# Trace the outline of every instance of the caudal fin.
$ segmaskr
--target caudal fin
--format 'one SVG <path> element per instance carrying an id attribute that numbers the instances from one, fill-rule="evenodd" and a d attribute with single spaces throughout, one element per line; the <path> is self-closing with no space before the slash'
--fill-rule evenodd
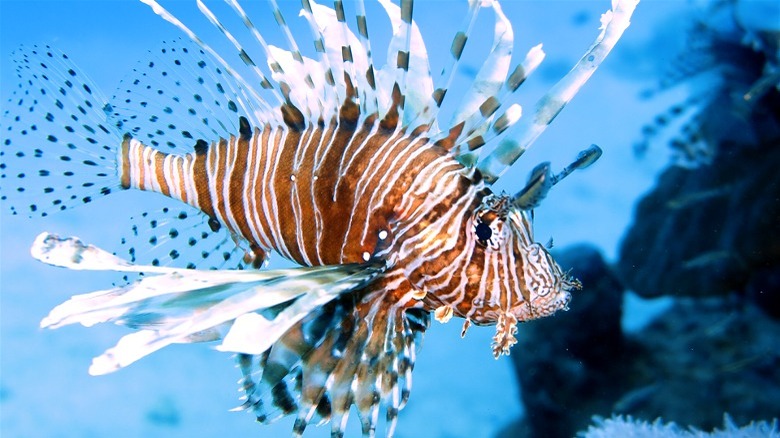
<path id="1" fill-rule="evenodd" d="M 47 216 L 50 212 L 62 210 L 86 203 L 120 188 L 117 172 L 117 151 L 123 137 L 109 119 L 111 108 L 108 101 L 88 78 L 78 71 L 67 55 L 46 46 L 20 47 L 12 54 L 19 83 L 8 102 L 3 115 L 3 142 L 0 151 L 0 197 L 13 214 L 26 214 L 30 216 Z"/>

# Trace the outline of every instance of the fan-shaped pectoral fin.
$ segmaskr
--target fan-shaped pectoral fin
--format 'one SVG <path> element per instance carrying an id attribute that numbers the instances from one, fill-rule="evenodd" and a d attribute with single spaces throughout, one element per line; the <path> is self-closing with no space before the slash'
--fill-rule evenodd
<path id="1" fill-rule="evenodd" d="M 307 316 L 291 328 L 265 353 L 252 357 L 241 356 L 239 364 L 244 375 L 241 386 L 247 394 L 243 408 L 250 410 L 263 422 L 270 422 L 284 415 L 297 412 L 293 434 L 302 434 L 308 424 L 331 421 L 332 436 L 343 436 L 351 406 L 356 405 L 364 436 L 374 436 L 383 405 L 386 422 L 386 436 L 393 436 L 397 416 L 410 396 L 411 376 L 417 348 L 430 319 L 427 311 L 411 307 L 417 303 L 410 294 L 394 288 L 383 275 L 365 286 L 343 295 Z"/>
<path id="2" fill-rule="evenodd" d="M 222 340 L 219 350 L 253 354 L 258 354 L 267 350 L 292 327 L 308 315 L 339 296 L 363 285 L 381 272 L 382 267 L 370 264 L 357 264 L 259 271 L 245 270 L 199 270 L 135 265 L 91 245 L 86 245 L 76 238 L 63 238 L 43 232 L 37 239 L 32 249 L 33 257 L 48 264 L 79 270 L 111 270 L 123 272 L 144 272 L 148 274 L 142 280 L 122 287 L 75 296 L 57 307 L 41 322 L 41 326 L 54 328 L 75 323 L 89 326 L 103 322 L 112 322 L 138 330 L 123 337 L 116 346 L 94 360 L 90 374 L 105 374 L 126 366 L 170 344 Z"/>

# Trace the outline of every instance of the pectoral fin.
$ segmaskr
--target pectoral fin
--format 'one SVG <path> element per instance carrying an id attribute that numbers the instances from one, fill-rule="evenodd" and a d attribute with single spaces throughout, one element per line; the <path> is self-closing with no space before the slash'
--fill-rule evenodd
<path id="1" fill-rule="evenodd" d="M 337 297 L 370 281 L 381 271 L 381 266 L 370 264 L 355 264 L 261 271 L 214 270 L 206 271 L 135 265 L 91 245 L 86 245 L 76 238 L 63 238 L 43 232 L 36 240 L 31 251 L 35 258 L 46 263 L 71 269 L 134 272 L 142 271 L 153 274 L 127 286 L 75 296 L 53 309 L 41 323 L 42 327 L 57 328 L 64 325 L 76 323 L 88 326 L 103 322 L 112 322 L 139 330 L 123 337 L 116 346 L 94 360 L 89 372 L 94 375 L 112 372 L 170 344 L 223 340 L 219 350 L 255 354 L 265 351 L 291 327 L 312 311 Z"/>

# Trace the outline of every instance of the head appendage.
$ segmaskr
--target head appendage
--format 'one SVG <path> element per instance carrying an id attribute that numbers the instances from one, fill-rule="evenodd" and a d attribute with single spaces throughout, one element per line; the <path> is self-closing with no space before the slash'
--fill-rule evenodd
<path id="1" fill-rule="evenodd" d="M 498 359 L 502 355 L 509 355 L 510 353 L 511 347 L 517 343 L 515 336 L 517 329 L 517 318 L 511 312 L 507 312 L 499 315 L 496 327 L 496 334 L 494 335 L 492 345 L 494 358 Z"/>
<path id="2" fill-rule="evenodd" d="M 580 169 L 584 169 L 588 167 L 601 157 L 602 151 L 600 147 L 594 144 L 580 152 L 574 161 L 557 174 L 553 175 L 550 170 L 550 163 L 546 162 L 539 164 L 532 170 L 527 183 L 524 188 L 515 195 L 512 200 L 513 204 L 518 208 L 522 210 L 530 210 L 538 207 L 549 191 L 553 186 L 561 181 L 574 171 Z"/>

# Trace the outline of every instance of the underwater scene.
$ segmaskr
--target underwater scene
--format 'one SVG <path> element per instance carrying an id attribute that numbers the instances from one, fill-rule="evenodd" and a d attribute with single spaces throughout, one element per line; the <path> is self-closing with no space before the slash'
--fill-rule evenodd
<path id="1" fill-rule="evenodd" d="M 773 0 L 496 0 L 219 1 L 151 0 L 74 1 L 0 0 L 0 435 L 4 437 L 327 437 L 780 437 L 780 35 L 780 3 Z"/>

